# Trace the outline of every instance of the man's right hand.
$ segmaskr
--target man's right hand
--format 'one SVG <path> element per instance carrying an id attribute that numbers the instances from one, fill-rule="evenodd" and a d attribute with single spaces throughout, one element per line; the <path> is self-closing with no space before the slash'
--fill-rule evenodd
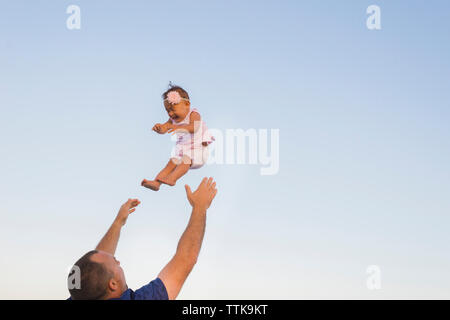
<path id="1" fill-rule="evenodd" d="M 185 186 L 187 197 L 190 203 L 193 208 L 208 209 L 212 201 L 217 193 L 216 184 L 211 176 L 209 179 L 205 177 L 202 181 L 197 189 L 193 192 L 191 191 L 190 186 L 186 185 Z"/>
<path id="2" fill-rule="evenodd" d="M 175 255 L 161 271 L 158 276 L 165 285 L 169 299 L 175 299 L 178 295 L 186 279 L 196 263 L 198 258 L 204 235 L 206 223 L 206 212 L 217 192 L 216 185 L 212 178 L 204 178 L 195 192 L 192 192 L 189 186 L 185 185 L 187 197 L 193 208 L 189 223 L 179 241 Z"/>

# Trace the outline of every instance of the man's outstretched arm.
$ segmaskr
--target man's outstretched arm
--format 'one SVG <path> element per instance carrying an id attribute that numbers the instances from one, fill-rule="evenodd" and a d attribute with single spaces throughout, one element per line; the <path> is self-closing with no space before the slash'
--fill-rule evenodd
<path id="1" fill-rule="evenodd" d="M 193 193 L 188 185 L 185 186 L 188 199 L 193 208 L 189 222 L 179 241 L 175 255 L 165 267 L 161 271 L 158 276 L 165 285 L 169 299 L 175 299 L 178 295 L 186 279 L 197 261 L 204 235 L 206 222 L 206 212 L 217 192 L 216 185 L 212 178 L 204 178 L 196 191 Z"/>
<path id="2" fill-rule="evenodd" d="M 135 207 L 139 205 L 140 201 L 137 199 L 128 199 L 128 201 L 122 205 L 114 221 L 109 229 L 97 246 L 94 250 L 107 252 L 114 256 L 117 246 L 120 235 L 121 228 L 124 226 L 129 215 L 130 214 L 135 211 Z"/>

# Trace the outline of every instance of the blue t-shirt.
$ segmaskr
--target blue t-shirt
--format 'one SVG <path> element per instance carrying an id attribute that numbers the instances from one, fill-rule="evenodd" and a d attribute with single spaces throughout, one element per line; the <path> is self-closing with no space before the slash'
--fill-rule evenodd
<path id="1" fill-rule="evenodd" d="M 135 291 L 128 289 L 122 294 L 120 298 L 109 299 L 112 300 L 168 300 L 168 294 L 164 284 L 160 278 L 156 278 L 156 279 L 147 284 Z M 67 299 L 71 301 L 71 298 Z"/>
<path id="2" fill-rule="evenodd" d="M 168 294 L 164 284 L 160 278 L 156 278 L 156 279 L 147 284 L 135 291 L 128 289 L 122 294 L 120 298 L 109 299 L 112 300 L 168 300 Z"/>

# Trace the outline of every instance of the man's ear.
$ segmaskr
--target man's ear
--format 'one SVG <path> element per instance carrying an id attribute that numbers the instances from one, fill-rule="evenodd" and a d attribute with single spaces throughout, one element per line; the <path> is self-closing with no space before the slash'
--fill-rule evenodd
<path id="1" fill-rule="evenodd" d="M 114 291 L 118 290 L 118 283 L 112 278 L 111 278 L 108 283 L 108 288 L 109 286 L 110 291 L 114 292 Z"/>

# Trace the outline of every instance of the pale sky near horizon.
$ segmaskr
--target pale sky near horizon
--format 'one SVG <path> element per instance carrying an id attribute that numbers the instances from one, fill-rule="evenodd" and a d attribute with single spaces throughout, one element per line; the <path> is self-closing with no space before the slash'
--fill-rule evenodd
<path id="1" fill-rule="evenodd" d="M 1 299 L 67 299 L 67 271 L 78 258 L 97 244 L 113 220 L 121 204 L 130 197 L 138 197 L 142 203 L 123 228 L 116 256 L 124 268 L 129 288 L 136 289 L 152 280 L 169 260 L 188 221 L 190 210 L 183 184 L 196 187 L 203 176 L 214 176 L 219 192 L 208 213 L 206 232 L 198 263 L 183 287 L 179 299 L 379 299 L 450 298 L 449 254 L 450 192 L 450 43 L 450 4 L 446 1 L 236 1 L 32 1 L 0 1 L 0 193 Z M 170 81 L 185 87 L 208 126 L 224 132 L 228 129 L 279 129 L 279 172 L 274 175 L 260 176 L 260 165 L 209 165 L 188 173 L 174 188 L 164 187 L 157 194 L 138 185 L 143 178 L 151 178 L 167 163 L 172 144 L 170 138 L 150 131 L 154 124 L 168 119 L 160 97 Z M 367 6 L 375 4 L 381 8 L 381 30 L 367 30 Z M 81 10 L 81 30 L 68 30 L 66 24 L 68 5 L 78 5 Z M 366 269 L 373 264 L 381 269 L 381 290 L 368 290 Z"/>

